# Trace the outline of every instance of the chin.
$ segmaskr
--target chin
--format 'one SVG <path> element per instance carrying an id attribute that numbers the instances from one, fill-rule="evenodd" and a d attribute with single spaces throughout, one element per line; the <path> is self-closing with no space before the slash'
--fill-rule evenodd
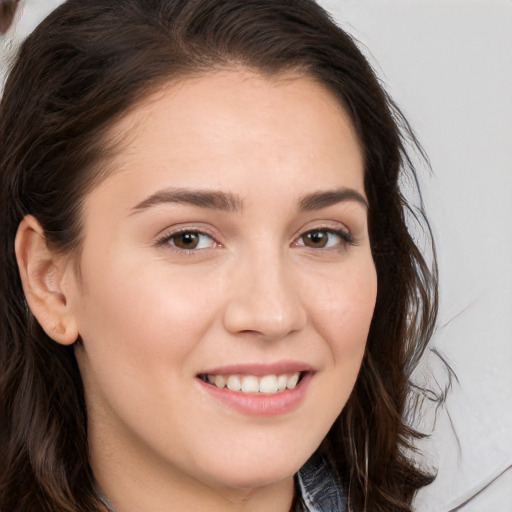
<path id="1" fill-rule="evenodd" d="M 311 455 L 309 452 L 299 455 L 296 451 L 288 454 L 278 453 L 270 448 L 256 457 L 238 455 L 235 460 L 225 460 L 221 465 L 213 464 L 208 468 L 209 478 L 213 486 L 219 486 L 242 490 L 256 489 L 277 484 L 293 477 Z M 201 466 L 205 469 L 205 465 Z"/>
<path id="2" fill-rule="evenodd" d="M 223 476 L 222 481 L 216 480 L 219 485 L 223 487 L 245 491 L 249 491 L 271 486 L 276 485 L 292 478 L 299 468 L 284 470 L 278 470 L 272 469 L 269 471 L 264 468 L 260 468 L 256 471 L 247 468 L 243 471 L 233 472 L 232 474 L 216 475 L 216 477 Z"/>

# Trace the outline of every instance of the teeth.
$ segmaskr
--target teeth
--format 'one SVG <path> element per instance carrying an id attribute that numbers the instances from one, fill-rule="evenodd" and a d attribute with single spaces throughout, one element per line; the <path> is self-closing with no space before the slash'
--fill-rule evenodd
<path id="1" fill-rule="evenodd" d="M 221 388 L 225 387 L 226 383 L 226 382 L 225 378 L 221 375 L 216 375 L 215 374 L 213 383 L 218 387 Z"/>
<path id="2" fill-rule="evenodd" d="M 258 393 L 260 389 L 259 388 L 259 382 L 256 376 L 244 376 L 241 381 L 242 383 L 241 390 L 246 393 Z"/>
<path id="3" fill-rule="evenodd" d="M 259 378 L 253 375 L 231 375 L 227 376 L 221 375 L 206 375 L 205 380 L 210 383 L 221 389 L 226 387 L 232 391 L 240 391 L 244 393 L 253 393 L 273 394 L 284 391 L 287 389 L 291 390 L 296 387 L 301 376 L 301 372 L 296 372 L 292 374 L 273 375 L 275 374 L 263 376 Z"/>
<path id="4" fill-rule="evenodd" d="M 227 388 L 232 391 L 240 391 L 241 389 L 241 384 L 240 377 L 236 375 L 230 375 L 227 381 Z"/>
<path id="5" fill-rule="evenodd" d="M 277 379 L 277 387 L 278 391 L 283 391 L 286 389 L 287 381 L 287 376 L 285 375 L 279 375 Z"/>
<path id="6" fill-rule="evenodd" d="M 294 373 L 287 381 L 287 388 L 290 389 L 294 389 L 296 386 L 298 382 L 300 374 Z"/>
<path id="7" fill-rule="evenodd" d="M 277 379 L 275 375 L 269 375 L 262 378 L 259 383 L 259 391 L 262 393 L 276 393 L 277 391 Z"/>

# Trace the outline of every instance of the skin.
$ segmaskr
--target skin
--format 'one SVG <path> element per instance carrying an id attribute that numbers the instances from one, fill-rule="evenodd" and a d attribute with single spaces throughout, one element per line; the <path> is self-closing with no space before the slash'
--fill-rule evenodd
<path id="1" fill-rule="evenodd" d="M 374 308 L 377 282 L 367 229 L 367 207 L 354 196 L 364 197 L 362 154 L 353 128 L 334 95 L 309 78 L 291 75 L 269 78 L 238 68 L 187 80 L 164 88 L 126 116 L 114 129 L 114 135 L 126 138 L 124 146 L 111 165 L 113 172 L 86 197 L 83 215 L 84 235 L 79 264 L 60 263 L 57 279 L 48 281 L 65 299 L 66 315 L 52 322 L 63 329 L 72 324 L 84 343 L 75 350 L 85 388 L 88 411 L 91 462 L 96 478 L 118 512 L 173 511 L 288 511 L 293 497 L 293 476 L 319 445 L 346 402 L 357 377 Z M 270 364 L 284 361 L 309 365 L 311 377 L 301 402 L 292 411 L 267 417 L 246 415 L 212 398 L 196 375 L 206 370 L 230 364 Z M 236 204 L 197 205 L 155 200 L 155 194 L 168 190 L 219 192 L 235 196 Z M 347 190 L 355 192 L 316 209 L 301 209 L 301 199 L 308 194 Z M 201 234 L 196 248 L 180 250 L 183 239 L 175 230 Z M 349 242 L 335 232 L 341 231 L 353 240 Z M 304 235 L 313 231 L 317 244 Z"/>

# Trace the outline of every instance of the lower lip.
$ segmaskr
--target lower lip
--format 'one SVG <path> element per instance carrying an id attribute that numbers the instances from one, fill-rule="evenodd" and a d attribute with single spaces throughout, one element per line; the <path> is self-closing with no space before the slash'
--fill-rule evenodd
<path id="1" fill-rule="evenodd" d="M 247 393 L 232 391 L 225 388 L 219 388 L 200 379 L 198 380 L 202 387 L 209 395 L 222 404 L 244 415 L 250 416 L 267 417 L 280 416 L 291 412 L 298 408 L 304 399 L 311 377 L 311 373 L 306 373 L 294 389 L 271 394 Z"/>

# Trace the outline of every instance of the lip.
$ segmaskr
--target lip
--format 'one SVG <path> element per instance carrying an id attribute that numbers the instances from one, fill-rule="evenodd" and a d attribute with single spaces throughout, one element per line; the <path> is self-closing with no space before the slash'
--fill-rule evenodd
<path id="1" fill-rule="evenodd" d="M 204 381 L 198 376 L 196 380 L 204 392 L 212 399 L 222 406 L 245 416 L 266 417 L 272 417 L 281 416 L 292 412 L 299 407 L 306 397 L 308 388 L 315 372 L 308 364 L 293 362 L 281 362 L 274 364 L 267 365 L 257 364 L 231 365 L 213 368 L 199 374 L 222 375 L 229 375 L 236 374 L 260 376 L 275 374 L 302 372 L 302 378 L 294 389 L 272 394 L 258 394 L 244 393 L 217 387 Z"/>
<path id="2" fill-rule="evenodd" d="M 200 372 L 199 374 L 218 375 L 231 375 L 235 374 L 248 375 L 253 375 L 258 377 L 275 374 L 283 374 L 299 372 L 312 373 L 315 371 L 313 367 L 307 363 L 294 361 L 283 361 L 269 364 L 256 363 L 254 364 L 237 364 L 215 367 Z"/>

